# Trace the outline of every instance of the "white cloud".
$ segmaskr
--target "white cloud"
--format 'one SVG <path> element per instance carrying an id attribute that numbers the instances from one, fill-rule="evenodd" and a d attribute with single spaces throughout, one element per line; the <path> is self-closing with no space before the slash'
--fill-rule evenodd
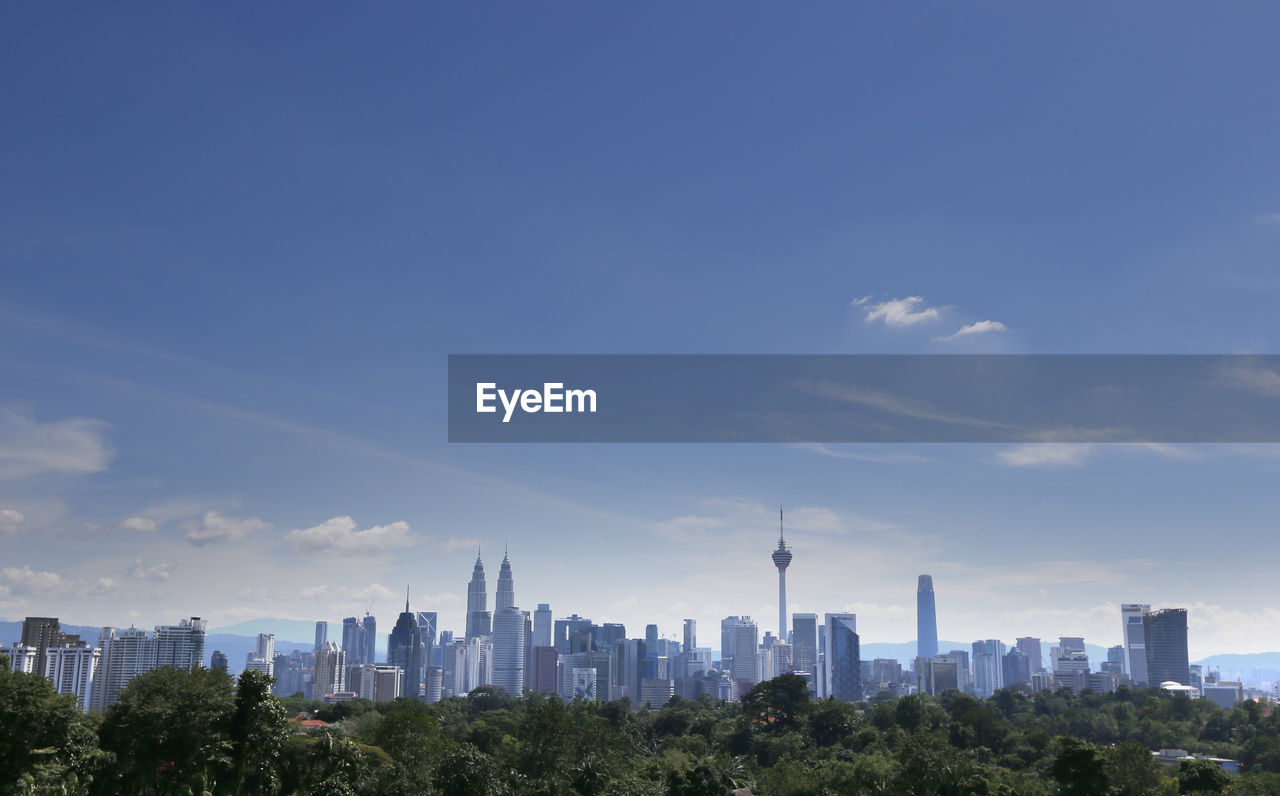
<path id="1" fill-rule="evenodd" d="M 187 521 L 182 527 L 186 531 L 185 538 L 194 546 L 202 546 L 213 543 L 221 543 L 238 541 L 256 532 L 272 529 L 271 524 L 254 517 L 239 518 L 225 516 L 216 510 L 209 510 L 200 518 Z"/>
<path id="2" fill-rule="evenodd" d="M 1094 445 L 1090 443 L 1028 443 L 997 452 L 997 459 L 1003 464 L 1016 467 L 1081 467 L 1094 451 Z"/>
<path id="3" fill-rule="evenodd" d="M 15 509 L 0 509 L 0 535 L 16 534 L 26 518 L 24 513 Z"/>
<path id="4" fill-rule="evenodd" d="M 129 569 L 127 573 L 130 578 L 151 581 L 168 581 L 172 576 L 173 563 L 160 562 L 147 566 L 140 558 L 134 560 L 133 564 Z"/>
<path id="5" fill-rule="evenodd" d="M 93 581 L 67 579 L 54 572 L 32 570 L 28 564 L 20 568 L 11 567 L 0 569 L 0 586 L 5 594 L 64 597 L 69 595 L 79 597 L 99 596 L 111 592 L 118 586 L 113 579 L 104 577 Z"/>
<path id="6" fill-rule="evenodd" d="M 445 542 L 441 543 L 441 547 L 446 553 L 455 551 L 461 549 L 467 549 L 478 548 L 482 541 L 478 538 L 460 537 L 450 537 Z"/>
<path id="7" fill-rule="evenodd" d="M 53 422 L 39 422 L 23 412 L 10 407 L 0 407 L 0 481 L 44 474 L 86 474 L 106 470 L 114 454 L 103 433 L 109 425 L 99 420 L 84 418 L 70 418 Z"/>
<path id="8" fill-rule="evenodd" d="M 867 323 L 882 321 L 886 326 L 902 328 L 925 322 L 935 322 L 940 320 L 942 308 L 924 306 L 924 297 L 911 296 L 867 305 L 865 319 Z M 862 306 L 867 303 L 868 297 L 853 302 L 853 306 Z"/>
<path id="9" fill-rule="evenodd" d="M 298 552 L 314 552 L 325 551 L 352 554 L 367 554 L 380 552 L 395 548 L 412 546 L 417 540 L 406 521 L 398 521 L 385 525 L 359 530 L 356 522 L 349 516 L 338 516 L 310 528 L 291 531 L 286 538 Z"/>
<path id="10" fill-rule="evenodd" d="M 146 533 L 151 533 L 158 530 L 159 524 L 155 519 L 143 516 L 131 516 L 120 521 L 117 526 L 121 529 Z"/>
<path id="11" fill-rule="evenodd" d="M 1237 389 L 1261 395 L 1272 397 L 1280 397 L 1280 373 L 1266 368 L 1237 366 L 1223 369 L 1223 377 L 1228 385 Z"/>
<path id="12" fill-rule="evenodd" d="M 1265 213 L 1255 217 L 1256 223 L 1267 225 L 1280 224 L 1280 213 Z"/>
<path id="13" fill-rule="evenodd" d="M 317 585 L 304 588 L 298 593 L 305 599 L 326 598 L 339 598 L 360 603 L 380 600 L 384 601 L 402 598 L 404 594 L 392 590 L 381 584 L 375 583 L 364 587 Z"/>
<path id="14" fill-rule="evenodd" d="M 963 326 L 953 334 L 933 338 L 939 341 L 951 341 L 959 338 L 992 333 L 1002 333 L 1007 331 L 1006 325 L 999 321 L 985 320 Z"/>

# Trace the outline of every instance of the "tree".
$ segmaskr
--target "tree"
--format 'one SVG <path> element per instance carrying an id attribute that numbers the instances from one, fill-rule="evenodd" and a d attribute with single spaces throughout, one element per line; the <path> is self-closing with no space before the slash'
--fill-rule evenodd
<path id="1" fill-rule="evenodd" d="M 1093 796 L 1107 792 L 1109 780 L 1106 770 L 1106 762 L 1097 746 L 1091 743 L 1071 737 L 1063 737 L 1060 742 L 1060 748 L 1050 767 L 1050 773 L 1060 784 L 1062 793 L 1083 796 Z"/>
<path id="2" fill-rule="evenodd" d="M 0 790 L 14 786 L 32 792 L 82 793 L 104 761 L 94 736 L 76 705 L 75 697 L 58 695 L 50 681 L 38 676 L 9 670 L 8 658 L 0 662 Z"/>
<path id="3" fill-rule="evenodd" d="M 119 693 L 117 702 L 110 707 L 99 734 L 102 747 L 116 755 L 112 782 L 103 783 L 103 792 L 145 794 L 192 792 L 197 794 L 214 790 L 221 775 L 227 775 L 232 766 L 232 744 L 228 732 L 236 708 L 231 679 L 224 671 L 199 668 L 190 670 L 163 667 L 138 675 Z"/>
<path id="4" fill-rule="evenodd" d="M 1179 793 L 1184 794 L 1213 794 L 1222 793 L 1230 783 L 1230 777 L 1218 764 L 1210 760 L 1194 759 L 1181 761 L 1177 774 Z"/>
<path id="5" fill-rule="evenodd" d="M 811 702 L 806 679 L 799 675 L 788 673 L 755 685 L 741 700 L 743 714 L 766 729 L 787 730 L 799 728 L 802 717 L 810 710 Z"/>
<path id="6" fill-rule="evenodd" d="M 239 678 L 235 696 L 235 712 L 231 719 L 230 736 L 234 766 L 233 780 L 237 793 L 271 794 L 279 791 L 279 771 L 282 749 L 287 733 L 287 717 L 282 703 L 270 692 L 274 677 L 260 671 L 244 670 Z"/>
<path id="7" fill-rule="evenodd" d="M 1176 787 L 1176 782 L 1164 774 L 1163 769 L 1144 744 L 1134 741 L 1128 741 L 1105 751 L 1105 770 L 1115 796 L 1158 796 L 1172 792 Z"/>

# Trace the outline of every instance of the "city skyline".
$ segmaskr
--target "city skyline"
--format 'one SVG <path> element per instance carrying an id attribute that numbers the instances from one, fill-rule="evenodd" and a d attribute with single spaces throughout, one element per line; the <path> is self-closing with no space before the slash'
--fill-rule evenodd
<path id="1" fill-rule="evenodd" d="M 532 7 L 504 9 L 501 25 L 480 8 L 423 6 L 356 15 L 308 8 L 306 37 L 268 35 L 300 24 L 292 8 L 223 8 L 217 18 L 86 6 L 68 17 L 34 5 L 14 9 L 5 52 L 24 67 L 9 88 L 5 151 L 22 152 L 0 204 L 0 616 L 73 615 L 85 623 L 152 625 L 199 614 L 219 628 L 258 618 L 339 620 L 373 609 L 389 629 L 411 582 L 413 604 L 457 629 L 469 598 L 462 578 L 479 541 L 491 558 L 508 542 L 533 600 L 671 634 L 687 616 L 707 626 L 744 612 L 777 631 L 774 510 L 787 504 L 787 613 L 855 613 L 863 637 L 907 641 L 914 636 L 913 578 L 930 572 L 946 602 L 937 626 L 942 638 L 1086 637 L 1119 644 L 1114 614 L 1127 601 L 1189 608 L 1191 655 L 1267 651 L 1280 636 L 1280 605 L 1256 594 L 1273 578 L 1267 555 L 1279 509 L 1280 446 L 1247 444 L 471 445 L 447 443 L 447 356 L 490 353 L 1255 354 L 1280 350 L 1274 255 L 1280 243 L 1280 167 L 1266 132 L 1280 127 L 1280 107 L 1266 102 L 1280 8 L 1230 7 L 1210 17 L 1175 3 L 1155 18 L 1140 7 L 1107 8 L 1105 25 L 1048 8 L 844 6 L 782 20 L 769 8 L 685 8 L 679 25 L 659 25 L 612 6 L 577 7 L 567 20 Z M 930 408 L 870 394 L 860 399 L 926 418 Z M 1260 372 L 1249 388 L 1274 398 L 1276 379 Z M 956 27 L 985 31 L 979 48 Z M 338 72 L 335 47 L 353 55 Z"/>

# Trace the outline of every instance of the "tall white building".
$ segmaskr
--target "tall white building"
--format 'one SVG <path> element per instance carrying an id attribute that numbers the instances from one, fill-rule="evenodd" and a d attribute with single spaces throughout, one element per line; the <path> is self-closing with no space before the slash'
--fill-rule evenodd
<path id="1" fill-rule="evenodd" d="M 37 658 L 39 650 L 35 647 L 16 643 L 4 652 L 9 656 L 11 671 L 30 674 L 38 673 L 42 670 Z"/>
<path id="2" fill-rule="evenodd" d="M 733 681 L 753 685 L 759 682 L 756 657 L 759 645 L 757 624 L 748 616 L 732 616 L 722 620 L 722 657 L 731 658 L 729 673 Z"/>
<path id="3" fill-rule="evenodd" d="M 155 663 L 155 639 L 142 629 L 132 628 L 118 630 L 112 627 L 104 627 L 99 635 L 98 645 L 102 652 L 99 672 L 91 697 L 93 710 L 100 711 L 115 703 L 118 694 L 134 677 L 153 668 Z"/>
<path id="4" fill-rule="evenodd" d="M 531 646 L 536 647 L 546 647 L 553 646 L 552 638 L 553 630 L 553 614 L 549 604 L 538 604 L 533 616 L 533 630 Z"/>
<path id="5" fill-rule="evenodd" d="M 501 687 L 513 696 L 521 696 L 524 688 L 524 663 L 525 619 L 523 614 L 517 607 L 503 607 L 496 610 L 493 615 L 492 650 L 492 664 L 489 682 L 493 685 Z"/>
<path id="6" fill-rule="evenodd" d="M 316 654 L 315 674 L 312 686 L 312 700 L 322 701 L 326 695 L 346 691 L 346 661 L 345 654 L 335 642 L 327 641 Z"/>
<path id="7" fill-rule="evenodd" d="M 270 676 L 274 674 L 274 661 L 275 655 L 274 634 L 262 633 L 257 636 L 255 652 L 247 654 L 245 669 L 261 671 Z"/>
<path id="8" fill-rule="evenodd" d="M 154 667 L 170 667 L 190 670 L 202 665 L 203 661 L 207 621 L 197 617 L 181 620 L 178 625 L 156 626 L 154 635 L 155 649 Z"/>
<path id="9" fill-rule="evenodd" d="M 44 675 L 52 681 L 57 693 L 74 695 L 79 708 L 87 713 L 92 707 L 92 691 L 101 658 L 101 650 L 85 643 L 81 644 L 47 648 Z"/>

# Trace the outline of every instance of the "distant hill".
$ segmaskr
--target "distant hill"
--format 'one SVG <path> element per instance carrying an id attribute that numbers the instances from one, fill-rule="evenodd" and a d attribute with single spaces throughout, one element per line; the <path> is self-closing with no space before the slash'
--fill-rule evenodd
<path id="1" fill-rule="evenodd" d="M 917 642 L 913 640 L 908 642 L 865 642 L 860 645 L 861 660 L 871 660 L 877 658 L 897 659 L 905 668 L 915 659 L 917 648 Z M 1085 647 L 1091 663 L 1096 670 L 1096 663 L 1107 660 L 1107 648 L 1086 643 Z M 972 653 L 972 642 L 960 642 L 940 640 L 937 645 L 942 654 L 954 649 Z M 1050 647 L 1056 644 L 1056 640 L 1042 640 L 1042 663 L 1048 668 L 1050 667 L 1049 654 Z"/>
<path id="2" fill-rule="evenodd" d="M 1246 654 L 1217 654 L 1191 663 L 1202 664 L 1206 668 L 1217 667 L 1224 679 L 1243 679 L 1247 681 L 1280 681 L 1280 652 L 1265 652 Z"/>

